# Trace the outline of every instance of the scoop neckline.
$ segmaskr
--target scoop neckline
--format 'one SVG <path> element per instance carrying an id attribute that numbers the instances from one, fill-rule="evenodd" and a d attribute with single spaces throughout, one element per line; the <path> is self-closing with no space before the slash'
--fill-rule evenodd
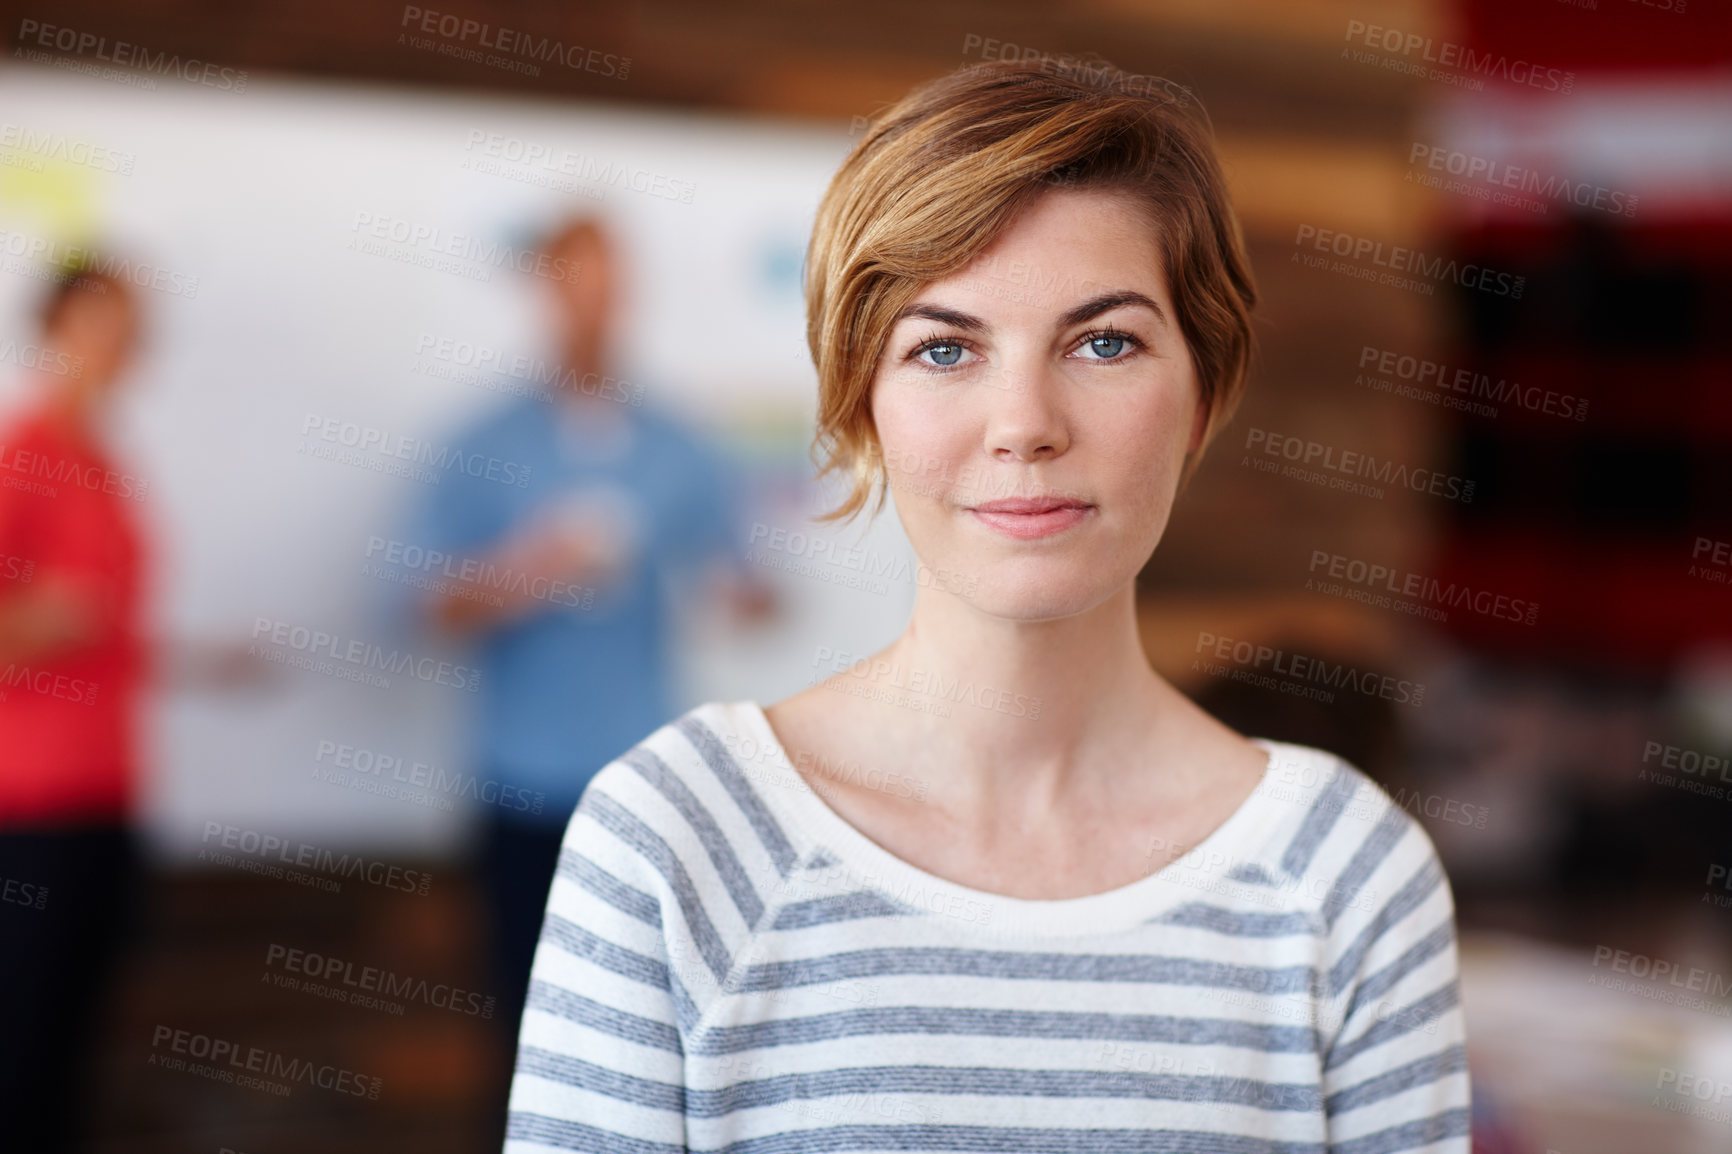
<path id="1" fill-rule="evenodd" d="M 960 909 L 969 915 L 952 914 L 987 936 L 1055 936 L 1110 933 L 1139 926 L 1208 891 L 1198 888 L 1194 873 L 1226 844 L 1242 841 L 1269 812 L 1267 784 L 1283 743 L 1258 737 L 1246 738 L 1268 755 L 1255 787 L 1222 822 L 1188 851 L 1157 870 L 1111 890 L 1071 898 L 1027 899 L 975 889 L 930 873 L 887 850 L 840 815 L 799 775 L 763 709 L 755 700 L 735 704 L 755 739 L 796 774 L 802 788 L 773 791 L 772 808 L 792 807 L 797 828 L 872 886 L 887 884 L 893 895 L 911 891 L 922 896 L 917 903 L 931 913 Z M 1250 856 L 1226 854 L 1213 859 L 1229 866 L 1248 860 Z"/>

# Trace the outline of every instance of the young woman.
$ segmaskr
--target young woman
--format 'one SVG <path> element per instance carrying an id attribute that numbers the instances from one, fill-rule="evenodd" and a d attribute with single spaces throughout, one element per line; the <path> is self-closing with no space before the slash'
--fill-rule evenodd
<path id="1" fill-rule="evenodd" d="M 58 269 L 43 302 L 32 403 L 0 427 L 0 1116 L 6 1149 L 53 1151 L 73 1149 L 87 1117 L 93 1066 L 113 979 L 137 910 L 140 856 L 131 828 L 137 803 L 140 741 L 137 725 L 149 664 L 143 621 L 148 542 L 137 508 L 143 484 L 117 467 L 106 444 L 105 422 L 138 349 L 142 318 L 135 288 L 121 277 L 93 269 Z"/>
<path id="2" fill-rule="evenodd" d="M 809 337 L 820 381 L 820 446 L 855 488 L 835 516 L 853 515 L 887 486 L 925 573 L 909 627 L 889 648 L 778 704 L 707 704 L 655 733 L 593 778 L 569 827 L 536 958 L 513 1086 L 507 1148 L 656 1151 L 1467 1151 L 1469 1100 L 1450 892 L 1427 836 L 1361 773 L 1322 750 L 1238 736 L 1151 672 L 1134 623 L 1134 579 L 1161 537 L 1177 492 L 1245 386 L 1254 291 L 1205 120 L 1186 92 L 1153 98 L 1009 63 L 962 70 L 919 89 L 880 117 L 843 164 L 820 206 L 808 261 Z"/>

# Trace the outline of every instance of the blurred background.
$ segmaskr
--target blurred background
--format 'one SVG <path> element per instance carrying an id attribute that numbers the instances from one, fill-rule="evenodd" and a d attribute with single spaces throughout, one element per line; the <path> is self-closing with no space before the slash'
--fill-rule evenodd
<path id="1" fill-rule="evenodd" d="M 1210 111 L 1261 289 L 1259 363 L 1243 408 L 1212 449 L 1139 586 L 1144 637 L 1155 668 L 1241 731 L 1336 750 L 1377 778 L 1438 843 L 1458 900 L 1479 1150 L 1565 1154 L 1732 1150 L 1732 1081 L 1732 326 L 1732 10 L 1700 0 L 1097 0 L 1076 4 L 509 3 L 468 0 L 460 7 L 62 2 L 6 16 L 0 111 L 0 577 L 11 596 L 40 594 L 69 544 L 7 533 L 102 491 L 137 536 L 138 731 L 128 814 L 142 864 L 128 931 L 92 1010 L 94 1064 L 79 1076 L 84 1149 L 110 1152 L 496 1150 L 510 1052 L 488 948 L 489 831 L 531 798 L 544 826 L 570 812 L 531 773 L 496 773 L 473 736 L 496 724 L 493 676 L 517 657 L 426 619 L 427 590 L 456 588 L 479 507 L 544 482 L 528 443 L 564 411 L 543 389 L 579 353 L 559 270 L 529 257 L 571 219 L 599 222 L 615 284 L 606 354 L 593 358 L 594 412 L 677 425 L 714 467 L 688 487 L 727 490 L 707 515 L 723 584 L 712 590 L 627 529 L 607 539 L 668 587 L 643 606 L 598 605 L 665 638 L 664 715 L 708 699 L 774 701 L 809 683 L 835 654 L 869 654 L 901 631 L 917 582 L 892 512 L 868 526 L 813 527 L 829 496 L 810 480 L 815 383 L 805 343 L 800 269 L 817 199 L 867 118 L 923 79 L 986 58 L 1094 56 L 1189 87 Z M 103 374 L 85 322 L 42 316 L 59 268 L 104 270 L 133 307 L 137 335 L 95 417 L 104 484 L 32 445 L 32 413 Z M 1350 665 L 1417 686 L 1405 701 L 1340 692 L 1327 701 L 1237 653 L 1242 643 Z M 352 1074 L 344 1088 L 243 1086 L 193 1068 L 226 1043 Z M 0 909 L 0 936 L 30 941 L 75 891 L 12 871 Z M 6 696 L 54 697 L 15 651 Z M 568 524 L 617 524 L 606 502 L 569 511 Z M 571 457 L 605 472 L 606 436 Z M 1343 453 L 1375 457 L 1381 473 L 1343 472 Z M 23 829 L 43 816 L 20 802 L 0 826 Z M 496 421 L 517 412 L 518 457 Z"/>

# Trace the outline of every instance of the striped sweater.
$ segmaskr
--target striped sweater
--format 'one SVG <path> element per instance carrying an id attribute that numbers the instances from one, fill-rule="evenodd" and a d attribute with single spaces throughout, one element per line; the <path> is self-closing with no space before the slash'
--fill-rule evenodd
<path id="1" fill-rule="evenodd" d="M 790 765 L 760 707 L 748 702 L 704 705 L 658 731 L 591 779 L 566 834 L 532 971 L 511 1095 L 506 1151 L 777 1154 L 813 1151 L 1250 1152 L 1468 1152 L 1469 1095 L 1450 890 L 1427 835 L 1372 782 L 1330 753 L 1258 738 L 1271 760 L 1259 787 L 1214 833 L 1150 875 L 1107 893 L 1054 901 L 1020 900 L 955 885 L 897 858 L 840 818 Z"/>

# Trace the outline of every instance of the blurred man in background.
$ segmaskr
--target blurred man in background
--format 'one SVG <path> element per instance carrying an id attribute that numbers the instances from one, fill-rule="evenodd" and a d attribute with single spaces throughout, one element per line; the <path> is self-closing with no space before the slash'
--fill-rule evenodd
<path id="1" fill-rule="evenodd" d="M 550 281 L 560 331 L 561 375 L 553 400 L 520 399 L 456 439 L 455 448 L 528 470 L 525 485 L 452 472 L 433 493 L 413 543 L 450 556 L 480 575 L 458 592 L 434 595 L 428 610 L 442 628 L 468 637 L 477 646 L 481 697 L 471 753 L 479 774 L 514 789 L 483 817 L 481 872 L 491 906 L 500 1019 L 514 1045 L 531 962 L 565 825 L 586 783 L 602 766 L 673 716 L 669 687 L 669 593 L 703 588 L 742 617 L 762 615 L 769 599 L 740 558 L 734 482 L 715 453 L 672 420 L 643 408 L 640 390 L 610 374 L 619 271 L 613 244 L 595 222 L 581 219 L 562 228 L 542 247 L 549 267 L 569 274 Z M 526 792 L 545 795 L 539 809 L 519 807 Z"/>
<path id="2" fill-rule="evenodd" d="M 0 953 L 0 1108 L 8 1149 L 36 1152 L 69 1149 L 87 1079 L 84 1066 L 115 957 L 131 914 L 138 861 L 131 832 L 138 750 L 134 716 L 146 662 L 140 627 L 141 542 L 132 498 L 144 495 L 141 481 L 112 467 L 100 441 L 104 414 L 136 346 L 139 310 L 126 282 L 104 274 L 73 270 L 56 279 L 44 305 L 34 404 L 0 431 Z"/>

